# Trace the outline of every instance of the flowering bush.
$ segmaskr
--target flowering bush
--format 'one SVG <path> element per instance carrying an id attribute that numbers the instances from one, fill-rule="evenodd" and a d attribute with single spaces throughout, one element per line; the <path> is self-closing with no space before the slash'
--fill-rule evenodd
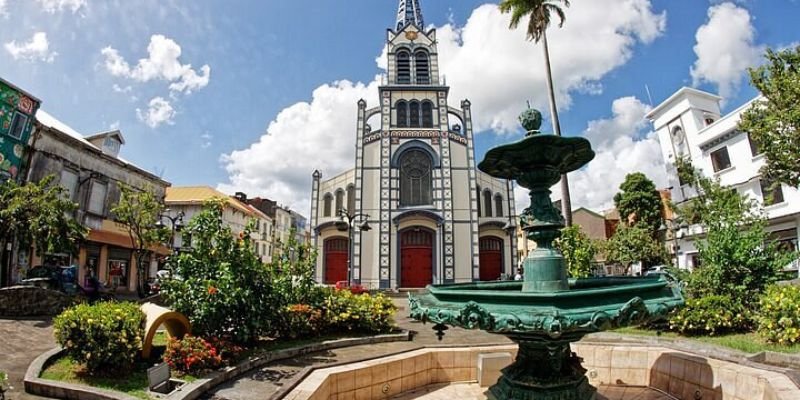
<path id="1" fill-rule="evenodd" d="M 289 338 L 298 338 L 315 336 L 325 329 L 325 322 L 322 317 L 322 312 L 318 309 L 306 304 L 294 304 L 285 307 L 283 311 L 283 324 L 278 328 L 279 336 Z"/>
<path id="2" fill-rule="evenodd" d="M 223 361 L 216 348 L 209 342 L 199 337 L 188 335 L 180 340 L 170 339 L 164 354 L 163 359 L 170 367 L 183 373 L 194 373 L 216 368 L 222 365 Z"/>
<path id="3" fill-rule="evenodd" d="M 784 344 L 792 344 L 800 341 L 800 287 L 794 286 L 769 286 L 760 299 L 760 311 L 757 321 L 759 335 L 769 341 Z"/>
<path id="4" fill-rule="evenodd" d="M 366 294 L 356 295 L 347 290 L 332 290 L 326 297 L 324 301 L 324 316 L 329 330 L 340 332 L 347 331 L 357 331 L 367 333 L 380 333 L 390 331 L 393 326 L 393 316 L 396 308 L 390 299 L 381 294 L 373 295 Z"/>
<path id="5" fill-rule="evenodd" d="M 102 369 L 125 369 L 131 367 L 140 351 L 144 332 L 145 316 L 137 303 L 100 302 L 92 305 L 80 304 L 64 311 L 54 319 L 54 335 L 56 340 L 74 360 L 85 365 L 90 372 L 96 372 Z"/>
<path id="6" fill-rule="evenodd" d="M 749 330 L 752 324 L 750 317 L 750 313 L 741 303 L 733 301 L 730 297 L 718 295 L 687 299 L 685 307 L 673 312 L 670 318 L 670 329 L 675 330 L 685 336 L 704 335 L 712 336 L 726 333 Z"/>
<path id="7" fill-rule="evenodd" d="M 244 348 L 235 343 L 228 338 L 224 338 L 213 336 L 206 339 L 217 351 L 217 353 L 221 358 L 224 364 L 229 365 L 233 361 L 234 361 L 244 352 Z"/>

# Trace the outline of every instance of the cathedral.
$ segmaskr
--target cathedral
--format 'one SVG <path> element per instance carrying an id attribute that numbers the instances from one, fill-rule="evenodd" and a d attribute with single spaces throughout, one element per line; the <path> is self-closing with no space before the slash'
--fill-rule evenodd
<path id="1" fill-rule="evenodd" d="M 469 100 L 462 100 L 457 108 L 448 102 L 449 89 L 440 77 L 435 29 L 425 30 L 419 0 L 400 0 L 396 24 L 387 31 L 388 75 L 375 104 L 369 104 L 363 99 L 357 103 L 357 123 L 354 168 L 325 179 L 320 171 L 313 171 L 311 213 L 312 242 L 318 251 L 316 281 L 330 284 L 340 281 L 348 281 L 372 289 L 420 288 L 432 284 L 495 280 L 512 274 L 517 262 L 514 235 L 516 221 L 512 182 L 491 177 L 477 170 L 473 138 L 472 109 Z"/>

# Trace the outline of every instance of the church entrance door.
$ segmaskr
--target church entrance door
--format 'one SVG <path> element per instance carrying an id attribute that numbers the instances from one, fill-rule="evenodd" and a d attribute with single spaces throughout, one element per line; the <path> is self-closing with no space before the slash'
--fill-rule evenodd
<path id="1" fill-rule="evenodd" d="M 480 280 L 485 281 L 496 280 L 500 277 L 502 270 L 502 251 L 503 243 L 502 239 L 495 237 L 484 237 L 480 239 L 479 246 L 480 251 L 479 266 Z"/>
<path id="2" fill-rule="evenodd" d="M 325 273 L 324 280 L 326 284 L 334 284 L 338 281 L 345 281 L 348 279 L 347 274 L 348 238 L 331 238 L 324 241 L 324 264 Z"/>
<path id="3" fill-rule="evenodd" d="M 401 232 L 401 287 L 408 288 L 415 288 L 424 287 L 433 281 L 432 275 L 433 267 L 433 232 L 424 229 L 414 228 Z"/>

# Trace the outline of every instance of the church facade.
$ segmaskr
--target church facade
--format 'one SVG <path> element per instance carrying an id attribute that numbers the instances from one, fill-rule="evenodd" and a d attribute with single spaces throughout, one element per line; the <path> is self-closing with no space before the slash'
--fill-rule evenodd
<path id="1" fill-rule="evenodd" d="M 439 73 L 436 33 L 434 29 L 425 31 L 419 0 L 400 0 L 397 24 L 387 31 L 388 61 L 387 84 L 380 86 L 377 102 L 371 105 L 362 99 L 357 104 L 356 154 L 354 168 L 324 180 L 321 171 L 314 171 L 312 183 L 311 215 L 312 241 L 318 252 L 316 274 L 317 282 L 331 283 L 350 280 L 371 289 L 418 288 L 430 284 L 495 280 L 504 274 L 512 274 L 517 262 L 516 242 L 513 238 L 516 220 L 512 185 L 510 181 L 496 179 L 477 170 L 474 150 L 471 103 L 463 99 L 457 108 L 448 103 L 449 87 L 444 84 Z M 379 122 L 373 128 L 367 121 Z"/>

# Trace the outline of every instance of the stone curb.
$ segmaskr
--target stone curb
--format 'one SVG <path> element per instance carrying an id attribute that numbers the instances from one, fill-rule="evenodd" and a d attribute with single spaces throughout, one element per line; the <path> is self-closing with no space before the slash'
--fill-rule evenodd
<path id="1" fill-rule="evenodd" d="M 411 331 L 404 330 L 399 333 L 388 334 L 356 338 L 349 338 L 325 341 L 309 345 L 290 348 L 267 353 L 263 356 L 253 357 L 234 366 L 228 367 L 223 370 L 210 373 L 208 377 L 186 384 L 167 396 L 151 393 L 152 396 L 168 400 L 194 400 L 214 387 L 224 382 L 237 377 L 253 369 L 278 360 L 295 357 L 315 352 L 360 345 L 399 341 L 410 341 L 412 336 Z M 140 400 L 120 392 L 83 385 L 50 380 L 40 378 L 41 373 L 50 360 L 59 356 L 63 353 L 63 348 L 54 348 L 38 356 L 29 366 L 25 374 L 24 383 L 25 391 L 31 394 L 48 397 L 64 399 L 97 400 Z"/>

